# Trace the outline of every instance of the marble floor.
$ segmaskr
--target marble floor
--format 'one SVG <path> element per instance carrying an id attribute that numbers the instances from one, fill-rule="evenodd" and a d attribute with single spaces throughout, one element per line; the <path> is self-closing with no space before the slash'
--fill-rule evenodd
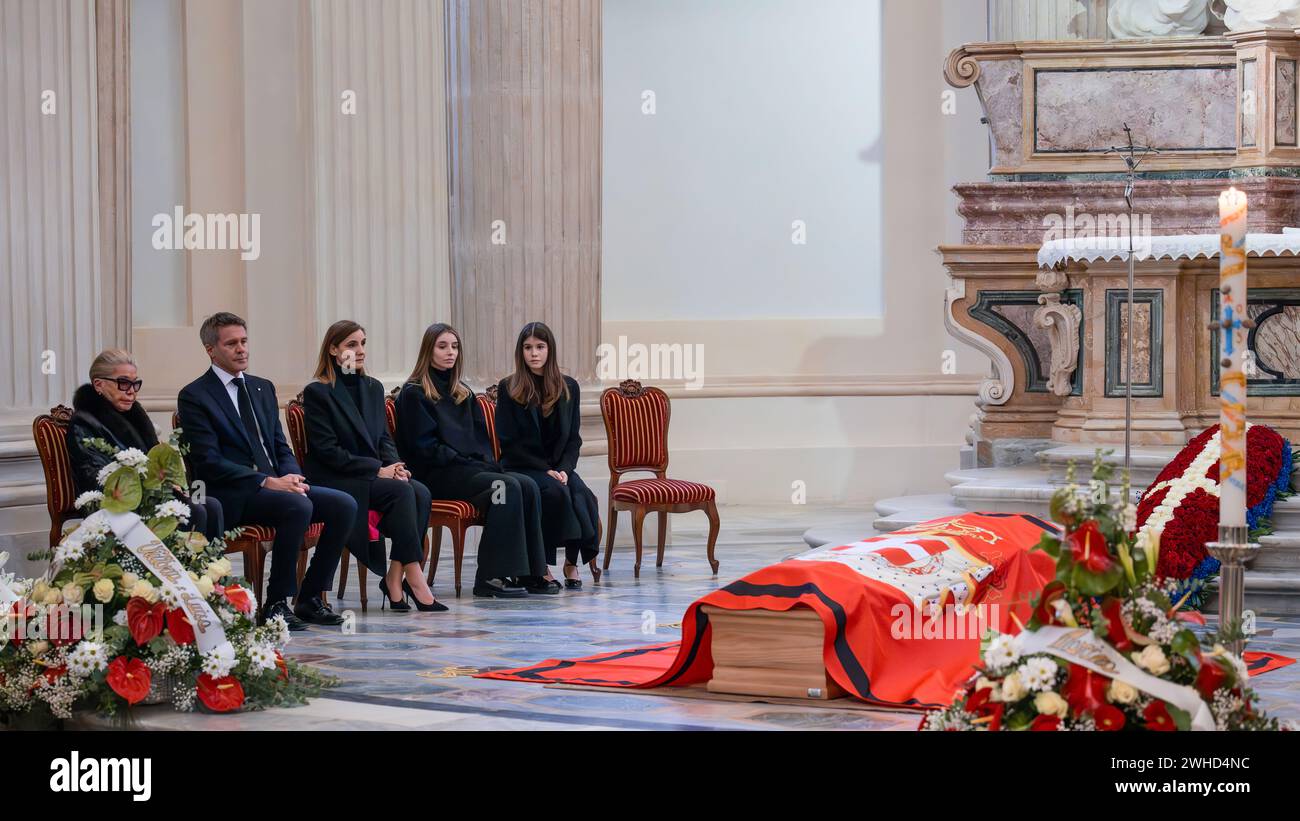
<path id="1" fill-rule="evenodd" d="M 230 716 L 180 715 L 165 707 L 141 710 L 142 726 L 175 729 L 399 729 L 852 730 L 912 730 L 919 717 L 911 712 L 709 700 L 554 688 L 541 685 L 471 678 L 474 672 L 531 664 L 547 658 L 581 656 L 678 638 L 683 610 L 699 596 L 746 573 L 804 549 L 800 535 L 819 512 L 724 509 L 717 556 L 721 564 L 719 577 L 713 577 L 704 558 L 703 531 L 681 516 L 662 568 L 655 569 L 652 547 L 637 580 L 632 573 L 632 548 L 616 547 L 611 569 L 596 586 L 585 572 L 583 590 L 517 600 L 472 599 L 467 585 L 462 599 L 455 599 L 446 555 L 434 591 L 452 610 L 440 614 L 361 612 L 354 579 L 335 609 L 355 612 L 355 633 L 316 627 L 294 635 L 289 654 L 339 677 L 343 683 L 306 707 Z M 1300 719 L 1300 664 L 1254 679 L 1268 709 L 1279 717 Z M 1260 633 L 1252 648 L 1300 657 L 1300 618 L 1260 620 Z M 473 554 L 467 548 L 465 575 L 472 578 Z M 821 514 L 834 517 L 846 512 L 830 510 Z M 653 634 L 642 629 L 653 622 Z"/>

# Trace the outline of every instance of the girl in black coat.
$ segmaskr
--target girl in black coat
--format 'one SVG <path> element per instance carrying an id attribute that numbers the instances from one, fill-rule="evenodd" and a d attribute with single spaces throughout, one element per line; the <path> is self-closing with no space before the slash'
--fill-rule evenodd
<path id="1" fill-rule="evenodd" d="M 483 413 L 471 390 L 460 381 L 461 365 L 459 334 L 448 325 L 437 323 L 426 329 L 413 373 L 399 395 L 396 410 L 397 449 L 414 476 L 423 481 L 437 499 L 470 501 L 487 514 L 478 549 L 474 595 L 484 597 L 513 598 L 532 593 L 557 592 L 543 580 L 546 573 L 537 485 L 526 476 L 507 471 L 496 461 Z M 517 577 L 522 587 L 511 582 Z"/>
<path id="2" fill-rule="evenodd" d="M 541 496 L 543 534 L 549 566 L 557 562 L 557 547 L 564 545 L 566 557 L 564 568 L 565 586 L 571 589 L 581 588 L 577 565 L 579 560 L 590 565 L 594 581 L 601 575 L 595 560 L 598 554 L 599 509 L 595 496 L 576 472 L 580 448 L 580 396 L 577 381 L 560 373 L 554 335 L 545 324 L 534 321 L 520 331 L 515 351 L 515 372 L 498 385 L 496 427 L 504 467 L 527 476 L 537 484 Z"/>
<path id="3" fill-rule="evenodd" d="M 429 589 L 421 571 L 422 542 L 428 527 L 432 494 L 422 483 L 412 479 L 387 431 L 383 384 L 364 373 L 366 336 L 364 328 L 351 320 L 340 320 L 328 328 L 321 347 L 314 381 L 303 390 L 306 451 L 304 469 L 308 482 L 347 493 L 357 501 L 357 516 L 348 539 L 349 550 L 379 578 L 379 588 L 388 606 L 396 610 L 410 610 L 403 595 L 394 596 L 392 591 L 403 591 L 412 597 L 420 611 L 446 611 Z M 368 512 L 380 512 L 379 531 L 393 541 L 388 563 L 384 562 L 383 541 L 370 544 Z"/>
<path id="4" fill-rule="evenodd" d="M 111 456 L 84 443 L 88 439 L 101 439 L 119 449 L 134 448 L 146 453 L 159 442 L 153 423 L 137 399 L 143 381 L 138 378 L 137 366 L 129 352 L 119 349 L 109 349 L 100 353 L 92 362 L 89 374 L 91 382 L 78 387 L 73 398 L 74 412 L 67 435 L 67 445 L 77 493 L 100 490 L 97 476 L 100 470 L 112 460 Z M 189 528 L 211 539 L 219 537 L 223 531 L 222 508 L 217 499 L 208 495 L 201 504 L 185 498 L 190 507 Z"/>

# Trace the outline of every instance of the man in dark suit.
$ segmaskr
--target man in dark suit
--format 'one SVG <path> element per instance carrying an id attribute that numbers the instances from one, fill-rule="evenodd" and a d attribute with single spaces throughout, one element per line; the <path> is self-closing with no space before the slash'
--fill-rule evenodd
<path id="1" fill-rule="evenodd" d="M 249 350 L 245 321 L 233 313 L 221 312 L 205 319 L 199 334 L 213 366 L 178 394 L 179 420 L 197 478 L 205 483 L 207 493 L 220 499 L 228 522 L 233 526 L 257 524 L 276 528 L 263 620 L 282 616 L 291 629 L 306 629 L 306 623 L 337 625 L 344 621 L 320 597 L 330 587 L 356 512 L 356 502 L 347 494 L 326 488 L 308 486 L 282 430 L 274 387 L 270 381 L 246 374 Z M 311 523 L 323 523 L 323 530 L 299 592 L 296 588 L 296 563 L 302 540 Z M 298 593 L 298 605 L 291 610 L 287 601 Z"/>

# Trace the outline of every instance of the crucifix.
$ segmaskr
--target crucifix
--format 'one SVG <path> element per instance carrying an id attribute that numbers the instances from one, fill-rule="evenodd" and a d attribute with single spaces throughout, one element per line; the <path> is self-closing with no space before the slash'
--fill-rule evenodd
<path id="1" fill-rule="evenodd" d="M 1124 465 L 1126 478 L 1131 475 L 1132 388 L 1133 368 L 1133 342 L 1135 331 L 1134 300 L 1135 267 L 1133 229 L 1135 224 L 1133 195 L 1139 167 L 1147 155 L 1160 153 L 1157 149 L 1144 145 L 1135 145 L 1131 128 L 1124 122 L 1123 129 L 1127 138 L 1127 146 L 1115 146 L 1104 152 L 1117 154 L 1123 158 L 1127 169 L 1127 182 L 1124 193 L 1127 211 L 1128 252 L 1127 325 L 1125 363 L 1125 447 Z"/>

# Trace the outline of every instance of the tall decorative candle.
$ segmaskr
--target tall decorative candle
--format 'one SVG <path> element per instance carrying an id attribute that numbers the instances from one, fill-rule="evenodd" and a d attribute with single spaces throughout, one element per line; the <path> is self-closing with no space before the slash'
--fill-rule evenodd
<path id="1" fill-rule="evenodd" d="M 1219 318 L 1220 414 L 1220 527 L 1244 527 L 1246 523 L 1246 376 L 1243 368 L 1247 336 L 1247 264 L 1245 242 L 1247 219 L 1247 202 L 1244 193 L 1232 187 L 1220 195 L 1220 296 L 1221 314 Z"/>

